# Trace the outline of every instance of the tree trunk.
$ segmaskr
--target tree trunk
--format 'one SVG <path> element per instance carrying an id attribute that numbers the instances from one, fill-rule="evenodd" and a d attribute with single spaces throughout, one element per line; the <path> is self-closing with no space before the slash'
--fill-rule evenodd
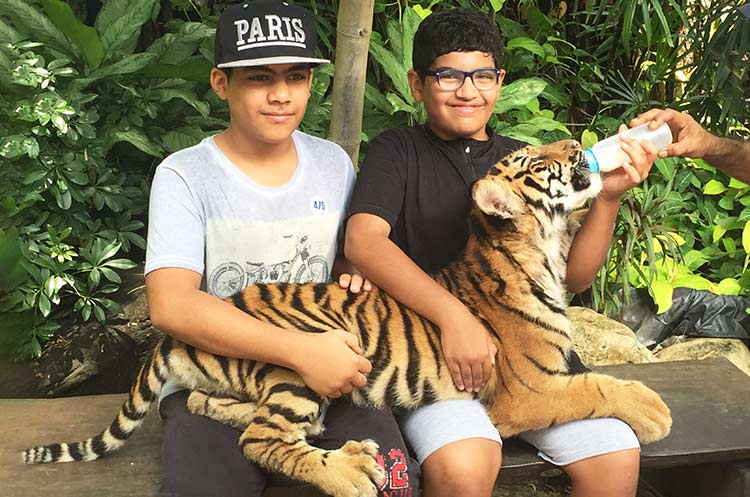
<path id="1" fill-rule="evenodd" d="M 337 22 L 337 33 L 333 96 L 333 105 L 329 138 L 340 145 L 349 155 L 356 167 L 358 161 L 365 89 L 366 68 L 374 7 L 374 0 L 366 0 L 352 1 L 340 1 Z"/>

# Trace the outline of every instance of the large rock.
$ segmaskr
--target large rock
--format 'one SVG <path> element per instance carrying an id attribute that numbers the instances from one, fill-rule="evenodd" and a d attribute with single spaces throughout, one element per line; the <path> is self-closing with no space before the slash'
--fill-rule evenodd
<path id="1" fill-rule="evenodd" d="M 725 357 L 746 374 L 750 376 L 750 351 L 741 340 L 736 339 L 716 338 L 694 338 L 679 342 L 664 348 L 655 354 L 659 360 L 666 361 L 689 360 L 694 359 L 701 360 L 713 357 Z"/>
<path id="2" fill-rule="evenodd" d="M 567 312 L 572 323 L 574 348 L 581 358 L 584 364 L 591 366 L 630 363 L 639 363 L 656 362 L 657 360 L 653 353 L 640 343 L 634 333 L 626 326 L 594 311 L 584 307 L 570 307 Z"/>

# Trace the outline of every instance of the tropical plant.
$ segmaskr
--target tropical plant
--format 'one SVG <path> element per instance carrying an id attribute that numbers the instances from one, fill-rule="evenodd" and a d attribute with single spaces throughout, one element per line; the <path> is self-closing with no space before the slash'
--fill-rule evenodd
<path id="1" fill-rule="evenodd" d="M 143 25 L 151 21 L 159 11 L 158 0 L 111 1 L 102 6 L 93 27 L 82 24 L 64 1 L 39 0 L 36 7 L 20 0 L 8 0 L 0 5 L 0 177 L 0 227 L 6 239 L 16 237 L 21 257 L 10 270 L 23 276 L 13 285 L 0 290 L 0 309 L 3 321 L 16 325 L 5 329 L 4 343 L 21 355 L 39 355 L 42 342 L 68 318 L 104 320 L 121 312 L 119 304 L 109 297 L 122 285 L 121 271 L 135 266 L 144 250 L 143 217 L 148 195 L 148 179 L 155 163 L 167 153 L 195 143 L 226 121 L 209 117 L 211 101 L 197 96 L 204 92 L 210 61 L 198 52 L 208 49 L 213 29 L 205 24 L 177 21 L 170 24 L 170 30 L 143 51 L 137 51 Z M 199 69 L 204 83 L 176 77 L 192 78 Z"/>
<path id="2" fill-rule="evenodd" d="M 143 233 L 149 178 L 159 159 L 227 126 L 227 112 L 208 87 L 216 13 L 231 0 L 110 0 L 101 3 L 78 0 L 4 0 L 0 5 L 0 317 L 5 325 L 0 347 L 26 355 L 40 354 L 41 344 L 64 323 L 88 319 L 104 320 L 120 311 L 115 296 L 124 269 L 143 260 Z M 501 0 L 376 0 L 362 135 L 365 142 L 386 128 L 425 122 L 424 110 L 412 99 L 405 75 L 411 64 L 411 40 L 421 19 L 434 10 L 458 6 L 483 10 L 498 24 L 506 46 L 506 83 L 490 124 L 499 132 L 532 143 L 553 141 L 573 134 L 587 146 L 650 106 L 669 106 L 689 111 L 713 131 L 747 136 L 750 116 L 750 21 L 736 10 L 741 0 L 698 2 L 614 0 L 606 2 L 505 2 Z M 699 160 L 658 161 L 647 182 L 625 194 L 608 261 L 591 288 L 596 309 L 615 314 L 626 304 L 629 286 L 647 288 L 661 311 L 671 303 L 671 289 L 683 285 L 723 293 L 750 294 L 750 187 L 729 178 Z M 332 66 L 318 68 L 302 130 L 325 137 L 330 122 Z M 337 1 L 295 0 L 317 16 L 320 55 L 335 60 Z"/>

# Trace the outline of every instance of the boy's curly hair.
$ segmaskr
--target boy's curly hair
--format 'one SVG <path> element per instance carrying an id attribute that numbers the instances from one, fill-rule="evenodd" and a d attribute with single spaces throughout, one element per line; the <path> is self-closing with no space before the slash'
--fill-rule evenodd
<path id="1" fill-rule="evenodd" d="M 423 75 L 437 57 L 455 51 L 463 52 L 478 51 L 493 54 L 496 69 L 500 69 L 502 65 L 502 43 L 498 29 L 485 14 L 479 11 L 461 8 L 457 8 L 449 10 L 432 13 L 420 23 L 413 41 L 413 51 L 412 60 L 413 68 L 418 74 Z"/>

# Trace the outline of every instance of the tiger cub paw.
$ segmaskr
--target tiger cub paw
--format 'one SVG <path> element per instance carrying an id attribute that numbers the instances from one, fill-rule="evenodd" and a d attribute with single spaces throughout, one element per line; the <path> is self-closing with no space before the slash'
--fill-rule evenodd
<path id="1" fill-rule="evenodd" d="M 621 398 L 625 404 L 623 408 L 627 411 L 625 415 L 619 416 L 630 425 L 641 443 L 646 444 L 655 442 L 664 438 L 668 435 L 671 429 L 672 419 L 670 410 L 659 394 L 643 384 L 636 381 L 626 382 Z"/>
<path id="2" fill-rule="evenodd" d="M 340 449 L 331 451 L 326 459 L 326 468 L 330 471 L 330 476 L 323 490 L 335 497 L 376 497 L 378 486 L 384 482 L 385 478 L 384 470 L 377 462 L 375 457 L 378 452 L 378 444 L 371 440 L 359 441 L 348 441 Z"/>

